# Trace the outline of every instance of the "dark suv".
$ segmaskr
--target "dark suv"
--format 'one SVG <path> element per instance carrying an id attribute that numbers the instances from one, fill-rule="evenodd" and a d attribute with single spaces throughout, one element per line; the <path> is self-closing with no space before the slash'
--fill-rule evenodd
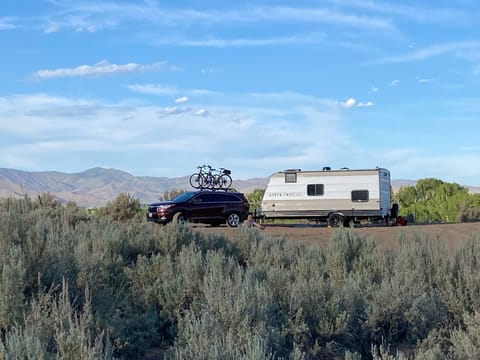
<path id="1" fill-rule="evenodd" d="M 245 219 L 249 211 L 249 202 L 242 193 L 235 192 L 213 191 L 196 191 L 182 193 L 170 201 L 154 203 L 149 205 L 147 212 L 147 220 L 163 224 L 173 221 L 178 223 L 187 222 L 196 222 L 209 224 L 216 226 L 225 223 L 231 227 L 236 227 Z"/>

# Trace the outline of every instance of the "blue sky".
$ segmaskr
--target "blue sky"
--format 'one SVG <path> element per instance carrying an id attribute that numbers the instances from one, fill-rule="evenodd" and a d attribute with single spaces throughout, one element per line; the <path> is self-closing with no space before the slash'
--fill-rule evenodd
<path id="1" fill-rule="evenodd" d="M 156 1 L 4 0 L 0 9 L 0 144 L 0 167 L 32 171 L 78 172 L 97 166 L 124 170 L 136 176 L 183 176 L 192 173 L 199 164 L 231 168 L 234 178 L 264 177 L 285 168 L 320 169 L 324 166 L 358 168 L 386 167 L 391 170 L 393 179 L 417 179 L 433 177 L 466 185 L 480 185 L 480 30 L 480 2 L 472 0 L 444 1 L 386 1 L 354 0 L 233 2 L 201 0 Z"/>

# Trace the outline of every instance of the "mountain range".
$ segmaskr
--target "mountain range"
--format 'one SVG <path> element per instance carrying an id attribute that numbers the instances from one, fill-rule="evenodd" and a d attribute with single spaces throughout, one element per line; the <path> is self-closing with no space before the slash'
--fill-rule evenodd
<path id="1" fill-rule="evenodd" d="M 172 178 L 164 177 L 138 177 L 121 170 L 97 167 L 76 173 L 66 173 L 54 171 L 44 171 L 34 172 L 12 169 L 0 168 L 0 198 L 14 197 L 19 198 L 26 196 L 34 197 L 39 194 L 48 192 L 64 202 L 71 201 L 82 207 L 100 207 L 113 200 L 121 193 L 128 193 L 134 198 L 138 199 L 145 204 L 157 201 L 164 192 L 174 190 L 191 189 L 188 176 Z M 266 188 L 268 177 L 243 180 L 233 179 L 232 187 L 247 194 L 257 188 Z M 412 180 L 392 180 L 392 187 L 396 190 L 402 186 L 414 185 L 416 181 Z M 480 187 L 468 187 L 471 193 L 480 193 Z"/>
<path id="2" fill-rule="evenodd" d="M 138 199 L 145 204 L 157 201 L 164 192 L 176 189 L 180 190 L 187 189 L 192 189 L 189 183 L 189 176 L 172 178 L 164 177 L 137 177 L 121 170 L 96 167 L 77 173 L 66 173 L 54 171 L 46 171 L 34 172 L 3 168 L 0 168 L 0 198 L 14 197 L 18 198 L 26 196 L 34 197 L 39 194 L 48 192 L 64 202 L 71 201 L 82 207 L 100 207 L 113 200 L 121 193 L 128 193 L 133 197 Z M 247 180 L 233 180 L 232 187 L 247 194 L 257 188 L 265 188 L 269 178 L 256 178 Z"/>

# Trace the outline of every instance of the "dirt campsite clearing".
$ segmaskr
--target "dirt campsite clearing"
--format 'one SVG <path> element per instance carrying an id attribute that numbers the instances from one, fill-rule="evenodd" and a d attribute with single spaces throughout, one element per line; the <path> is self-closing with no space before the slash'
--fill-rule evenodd
<path id="1" fill-rule="evenodd" d="M 454 253 L 455 249 L 465 241 L 475 234 L 480 234 L 480 222 L 473 222 L 471 223 L 435 224 L 410 224 L 406 226 L 375 226 L 367 225 L 356 227 L 353 230 L 363 237 L 372 239 L 381 247 L 387 249 L 394 249 L 401 234 L 405 235 L 407 239 L 412 238 L 417 235 L 425 236 L 429 239 L 437 239 L 444 242 L 450 253 Z M 279 238 L 284 237 L 289 240 L 296 241 L 312 245 L 324 245 L 328 243 L 332 233 L 335 229 L 324 226 L 316 225 L 299 224 L 283 225 L 276 224 L 271 226 L 267 224 L 263 230 L 259 230 L 268 238 Z M 200 226 L 196 228 L 207 234 L 223 234 L 230 238 L 234 238 L 235 229 L 226 227 L 204 227 Z"/>

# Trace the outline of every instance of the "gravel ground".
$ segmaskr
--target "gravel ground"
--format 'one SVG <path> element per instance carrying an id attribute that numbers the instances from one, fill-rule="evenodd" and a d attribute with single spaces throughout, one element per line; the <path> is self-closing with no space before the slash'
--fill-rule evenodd
<path id="1" fill-rule="evenodd" d="M 445 242 L 448 250 L 453 253 L 457 246 L 475 234 L 480 238 L 480 222 L 475 222 L 471 223 L 445 224 L 410 224 L 406 226 L 360 226 L 353 229 L 364 237 L 370 238 L 377 242 L 379 246 L 388 249 L 393 249 L 397 244 L 397 240 L 402 233 L 409 239 L 416 235 L 426 236 L 430 239 L 437 239 Z M 299 241 L 307 244 L 322 245 L 327 244 L 334 229 L 323 226 L 315 225 L 293 224 L 291 225 L 266 225 L 264 229 L 260 231 L 267 237 L 275 238 L 284 237 L 293 241 Z M 223 234 L 231 238 L 234 236 L 235 229 L 222 226 L 220 227 L 196 226 L 199 231 L 209 234 Z"/>

